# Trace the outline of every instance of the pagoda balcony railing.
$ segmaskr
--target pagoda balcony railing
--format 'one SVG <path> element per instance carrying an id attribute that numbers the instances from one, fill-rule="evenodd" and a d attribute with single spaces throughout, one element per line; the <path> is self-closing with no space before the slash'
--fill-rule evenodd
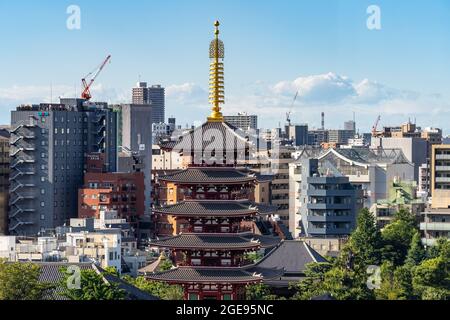
<path id="1" fill-rule="evenodd" d="M 204 228 L 200 231 L 196 231 L 193 227 L 188 227 L 186 228 L 182 228 L 180 229 L 180 233 L 211 233 L 211 234 L 215 233 L 219 234 L 240 233 L 252 232 L 254 230 L 250 227 L 245 227 L 233 228 L 225 230 L 222 230 L 220 227 L 216 229 L 217 228 L 212 228 L 210 229 Z"/>

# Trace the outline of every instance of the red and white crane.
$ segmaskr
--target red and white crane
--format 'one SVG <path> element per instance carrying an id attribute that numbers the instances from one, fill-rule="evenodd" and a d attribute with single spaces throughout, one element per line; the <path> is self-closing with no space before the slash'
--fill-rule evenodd
<path id="1" fill-rule="evenodd" d="M 98 76 L 106 65 L 111 59 L 111 55 L 108 55 L 107 57 L 98 68 L 91 72 L 82 79 L 83 92 L 82 93 L 81 98 L 86 100 L 89 101 L 92 97 L 91 92 L 90 94 L 90 89 Z M 91 77 L 91 78 L 88 85 L 86 79 L 88 78 Z"/>

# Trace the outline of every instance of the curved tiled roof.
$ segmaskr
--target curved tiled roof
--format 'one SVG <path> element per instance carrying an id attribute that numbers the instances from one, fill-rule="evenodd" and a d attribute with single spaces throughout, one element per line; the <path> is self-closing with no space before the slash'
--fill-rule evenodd
<path id="1" fill-rule="evenodd" d="M 286 273 L 303 273 L 306 269 L 306 264 L 314 262 L 324 262 L 328 261 L 304 242 L 296 240 L 291 240 L 289 241 L 283 241 L 275 248 L 271 251 L 251 269 L 254 272 L 260 272 L 264 274 L 261 270 L 284 269 Z"/>
<path id="2" fill-rule="evenodd" d="M 201 168 L 191 167 L 183 170 L 168 174 L 164 176 L 161 176 L 157 179 L 164 181 L 186 183 L 234 183 L 252 181 L 256 180 L 256 174 L 252 173 L 248 173 L 242 172 L 233 168 L 219 168 L 209 167 Z"/>
<path id="3" fill-rule="evenodd" d="M 213 201 L 200 200 L 196 201 L 186 201 L 164 207 L 155 208 L 153 212 L 172 215 L 180 215 L 189 216 L 194 215 L 217 216 L 243 216 L 252 215 L 257 213 L 262 214 L 268 214 L 273 213 L 277 210 L 275 206 L 272 206 L 260 204 L 256 204 L 249 201 L 219 200 Z"/>
<path id="4" fill-rule="evenodd" d="M 226 122 L 205 122 L 205 123 L 183 135 L 176 141 L 165 142 L 161 144 L 161 148 L 177 151 L 202 151 L 206 149 L 219 151 L 234 150 L 245 150 L 246 145 L 249 143 L 241 130 Z"/>
<path id="5" fill-rule="evenodd" d="M 55 285 L 55 288 L 49 291 L 45 297 L 46 300 L 68 300 L 64 293 L 68 290 L 61 285 L 61 281 L 64 277 L 62 270 L 62 268 L 68 268 L 69 266 L 73 266 L 77 267 L 81 270 L 92 270 L 101 275 L 103 279 L 109 283 L 113 283 L 117 284 L 119 288 L 125 291 L 127 300 L 158 300 L 160 299 L 147 293 L 135 287 L 121 279 L 104 272 L 103 270 L 91 262 L 87 263 L 49 262 L 39 262 L 36 264 L 40 266 L 40 271 L 39 282 L 50 283 Z"/>
<path id="6" fill-rule="evenodd" d="M 146 274 L 146 278 L 149 280 L 183 283 L 202 282 L 224 282 L 228 283 L 232 282 L 237 283 L 241 283 L 258 282 L 262 280 L 262 276 L 257 274 L 250 273 L 243 268 L 231 268 L 209 267 L 178 267 L 167 271 L 150 274 Z"/>
<path id="7" fill-rule="evenodd" d="M 244 237 L 238 234 L 191 234 L 182 234 L 167 239 L 155 241 L 151 245 L 168 248 L 191 249 L 229 249 L 229 250 L 257 248 L 262 245 L 255 238 L 254 240 Z"/>

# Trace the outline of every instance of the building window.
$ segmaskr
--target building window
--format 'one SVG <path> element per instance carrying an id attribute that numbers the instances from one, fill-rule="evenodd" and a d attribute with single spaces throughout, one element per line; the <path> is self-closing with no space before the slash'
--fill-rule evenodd
<path id="1" fill-rule="evenodd" d="M 45 182 L 46 178 L 45 177 L 41 177 L 41 182 Z"/>
<path id="2" fill-rule="evenodd" d="M 199 295 L 195 293 L 189 293 L 188 300 L 199 300 Z"/>
<path id="3" fill-rule="evenodd" d="M 45 203 L 43 200 L 40 204 L 41 207 L 45 207 Z"/>
<path id="4" fill-rule="evenodd" d="M 55 134 L 58 134 L 58 128 L 55 128 L 54 131 Z"/>
<path id="5" fill-rule="evenodd" d="M 41 214 L 40 218 L 41 220 L 45 220 L 45 215 L 43 214 Z"/>
<path id="6" fill-rule="evenodd" d="M 41 146 L 45 146 L 46 145 L 46 141 L 41 141 Z"/>
<path id="7" fill-rule="evenodd" d="M 44 195 L 45 193 L 45 189 L 41 189 L 41 194 Z"/>

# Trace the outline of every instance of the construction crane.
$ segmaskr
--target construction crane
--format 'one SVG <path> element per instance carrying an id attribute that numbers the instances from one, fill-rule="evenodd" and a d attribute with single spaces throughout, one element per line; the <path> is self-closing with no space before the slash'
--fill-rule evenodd
<path id="1" fill-rule="evenodd" d="M 372 128 L 372 136 L 375 137 L 378 135 L 378 130 L 377 130 L 379 122 L 380 122 L 381 118 L 381 117 L 379 114 Z"/>
<path id="2" fill-rule="evenodd" d="M 107 57 L 98 68 L 88 74 L 82 79 L 82 83 L 83 91 L 81 97 L 81 98 L 86 100 L 89 101 L 92 97 L 90 90 L 94 82 L 105 66 L 110 60 L 112 55 L 108 55 Z M 89 84 L 87 83 L 86 79 L 88 78 L 91 77 Z"/>

